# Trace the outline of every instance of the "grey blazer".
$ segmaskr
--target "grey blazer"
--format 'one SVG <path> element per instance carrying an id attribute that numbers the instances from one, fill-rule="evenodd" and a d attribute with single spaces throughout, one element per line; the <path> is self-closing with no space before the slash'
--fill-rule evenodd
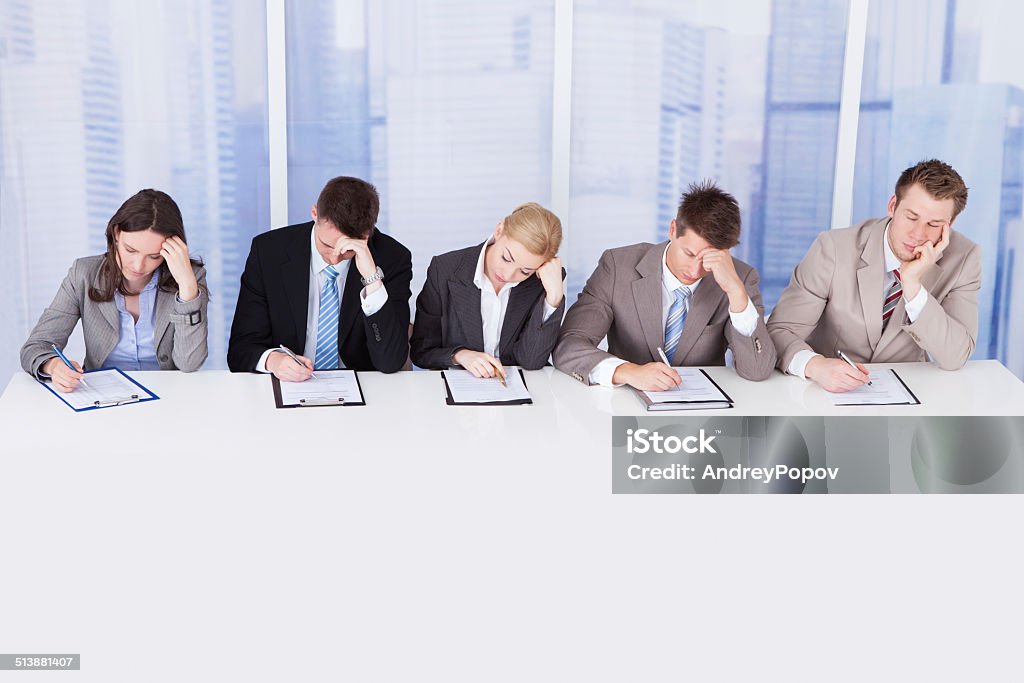
<path id="1" fill-rule="evenodd" d="M 589 385 L 591 371 L 603 360 L 613 357 L 639 364 L 660 360 L 657 349 L 664 346 L 664 328 L 662 320 L 662 257 L 668 242 L 658 244 L 642 243 L 605 251 L 575 304 L 568 311 L 553 356 L 555 367 Z M 757 326 L 751 338 L 740 334 L 730 322 L 728 297 L 708 272 L 695 292 L 672 364 L 676 366 L 699 366 L 724 365 L 726 348 L 733 349 L 736 373 L 748 380 L 763 380 L 773 372 L 777 354 L 765 326 L 756 268 L 734 258 L 735 268 L 759 314 Z M 606 335 L 608 339 L 608 353 L 596 347 Z"/>
<path id="2" fill-rule="evenodd" d="M 114 301 L 94 302 L 88 296 L 89 287 L 98 285 L 98 275 L 104 256 L 99 255 L 76 259 L 51 303 L 45 310 L 20 351 L 22 369 L 40 379 L 39 368 L 55 355 L 50 344 L 63 348 L 78 322 L 82 320 L 86 351 L 83 367 L 87 370 L 101 368 L 117 344 L 120 334 L 119 312 Z M 156 341 L 157 359 L 162 370 L 178 369 L 188 372 L 197 370 L 207 358 L 207 314 L 208 294 L 204 267 L 194 268 L 199 286 L 199 296 L 188 302 L 179 302 L 175 293 L 158 289 L 154 314 L 154 336 Z"/>
<path id="3" fill-rule="evenodd" d="M 419 368 L 442 369 L 453 366 L 452 355 L 460 348 L 482 351 L 484 347 L 480 289 L 473 283 L 482 244 L 444 254 L 432 259 L 427 271 L 426 281 L 416 303 L 416 313 L 411 341 L 411 359 Z M 506 365 L 518 365 L 528 370 L 539 369 L 546 364 L 557 339 L 565 306 L 565 298 L 547 320 L 543 319 L 545 292 L 543 285 L 536 276 L 531 276 L 512 288 L 502 325 L 498 349 L 501 362 Z"/>

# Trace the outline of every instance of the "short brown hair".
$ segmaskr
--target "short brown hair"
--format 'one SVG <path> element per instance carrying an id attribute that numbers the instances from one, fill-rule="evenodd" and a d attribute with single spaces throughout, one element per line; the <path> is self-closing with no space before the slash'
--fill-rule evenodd
<path id="1" fill-rule="evenodd" d="M 520 243 L 531 253 L 543 258 L 545 262 L 556 256 L 562 240 L 562 228 L 559 218 L 552 212 L 537 203 L 529 202 L 516 207 L 503 221 L 504 234 Z"/>
<path id="2" fill-rule="evenodd" d="M 736 246 L 739 242 L 741 218 L 739 206 L 735 198 L 721 189 L 710 179 L 689 185 L 682 197 L 676 216 L 676 236 L 682 235 L 683 230 L 692 230 L 716 249 L 727 249 Z"/>
<path id="3" fill-rule="evenodd" d="M 898 203 L 903 197 L 906 190 L 916 183 L 921 185 L 933 198 L 941 200 L 952 199 L 954 206 L 952 218 L 956 217 L 965 207 L 968 197 L 968 189 L 959 173 L 949 165 L 937 159 L 923 160 L 902 172 L 895 186 L 895 193 Z"/>
<path id="4" fill-rule="evenodd" d="M 348 237 L 358 239 L 367 239 L 375 228 L 379 210 L 379 196 L 374 186 L 366 181 L 353 177 L 340 176 L 332 179 L 326 183 L 317 200 L 317 218 L 329 221 Z"/>

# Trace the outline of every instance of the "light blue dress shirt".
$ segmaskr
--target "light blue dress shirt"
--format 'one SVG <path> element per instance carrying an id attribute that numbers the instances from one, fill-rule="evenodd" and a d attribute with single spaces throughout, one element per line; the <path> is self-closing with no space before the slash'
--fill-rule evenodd
<path id="1" fill-rule="evenodd" d="M 120 328 L 120 336 L 117 344 L 104 363 L 105 367 L 115 367 L 122 370 L 160 370 L 156 355 L 156 343 L 154 337 L 154 319 L 158 280 L 158 273 L 154 273 L 149 282 L 139 295 L 139 318 L 137 323 L 126 309 L 124 296 L 116 290 L 114 294 L 114 300 L 119 314 Z"/>

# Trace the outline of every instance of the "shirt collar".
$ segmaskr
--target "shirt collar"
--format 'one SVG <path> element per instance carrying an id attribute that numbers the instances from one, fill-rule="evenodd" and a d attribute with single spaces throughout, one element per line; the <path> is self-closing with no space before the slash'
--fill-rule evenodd
<path id="1" fill-rule="evenodd" d="M 487 287 L 493 288 L 484 272 L 484 260 L 487 247 L 494 243 L 493 238 L 486 240 L 483 246 L 478 257 L 473 283 L 482 291 Z M 507 289 L 514 287 L 520 283 L 514 282 L 509 282 L 504 284 L 499 293 L 503 292 Z"/>
<path id="2" fill-rule="evenodd" d="M 883 251 L 885 262 L 886 272 L 890 273 L 894 270 L 899 269 L 901 262 L 899 258 L 895 255 L 890 246 L 889 237 L 891 222 L 891 217 L 886 225 L 883 237 Z"/>
<path id="3" fill-rule="evenodd" d="M 663 253 L 662 261 L 663 279 L 663 285 L 667 292 L 674 293 L 680 287 L 687 288 L 692 295 L 703 278 L 697 280 L 691 284 L 687 285 L 679 281 L 677 277 L 672 272 L 667 264 L 667 252 L 671 241 Z"/>

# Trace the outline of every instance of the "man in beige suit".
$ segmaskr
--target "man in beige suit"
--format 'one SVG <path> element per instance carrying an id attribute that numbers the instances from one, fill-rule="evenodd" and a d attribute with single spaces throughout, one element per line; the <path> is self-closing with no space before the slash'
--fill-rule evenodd
<path id="1" fill-rule="evenodd" d="M 888 204 L 888 217 L 821 233 L 796 268 L 767 325 L 778 352 L 778 367 L 785 372 L 814 381 L 830 392 L 843 392 L 860 386 L 869 379 L 861 362 L 926 361 L 929 354 L 942 369 L 954 370 L 963 367 L 975 348 L 978 326 L 977 296 L 981 279 L 980 247 L 951 228 L 966 204 L 968 191 L 960 175 L 946 163 L 929 159 L 903 171 Z M 841 350 L 859 365 L 857 370 L 837 357 Z"/>
<path id="2" fill-rule="evenodd" d="M 709 182 L 689 186 L 670 226 L 669 241 L 658 244 L 643 243 L 604 251 L 598 266 L 565 318 L 553 356 L 555 367 L 589 385 L 616 386 L 626 384 L 642 390 L 665 390 L 679 385 L 679 374 L 661 360 L 659 349 L 663 350 L 673 366 L 724 365 L 726 348 L 733 349 L 736 371 L 744 378 L 761 381 L 772 373 L 777 356 L 765 326 L 756 269 L 732 257 L 728 250 L 740 242 L 740 210 L 734 198 Z M 607 335 L 608 352 L 596 348 Z"/>

